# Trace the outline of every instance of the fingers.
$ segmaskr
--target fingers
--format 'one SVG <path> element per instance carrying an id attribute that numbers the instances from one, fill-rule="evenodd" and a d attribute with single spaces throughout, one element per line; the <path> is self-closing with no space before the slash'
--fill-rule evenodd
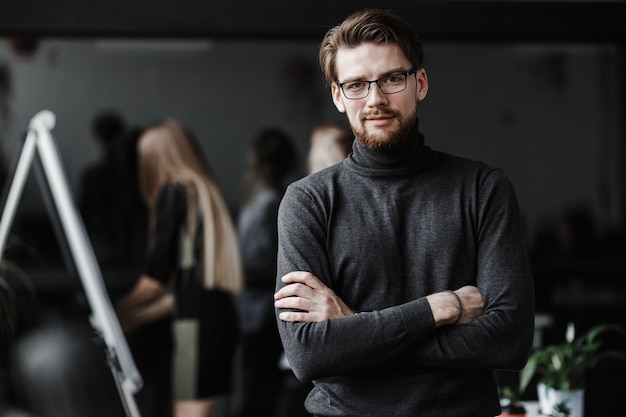
<path id="1" fill-rule="evenodd" d="M 281 309 L 292 309 L 309 310 L 310 306 L 310 297 L 307 295 L 305 290 L 301 291 L 298 290 L 306 287 L 299 285 L 291 285 L 282 289 L 277 293 L 275 295 L 275 300 L 274 307 Z M 289 287 L 295 287 L 293 288 L 287 288 Z"/>
<path id="2" fill-rule="evenodd" d="M 279 318 L 283 321 L 290 322 L 317 322 L 325 319 L 318 317 L 315 313 L 286 311 L 279 314 Z"/>
<path id="3" fill-rule="evenodd" d="M 322 305 L 319 305 L 314 299 L 302 297 L 302 296 L 295 295 L 293 296 L 286 296 L 283 298 L 277 299 L 274 304 L 277 309 L 287 310 L 279 312 L 279 318 L 284 321 L 293 322 L 316 322 L 325 320 L 330 318 L 326 308 Z M 300 284 L 292 284 L 292 287 L 309 288 Z M 294 295 L 299 292 L 294 291 Z"/>
<path id="4" fill-rule="evenodd" d="M 309 287 L 314 289 L 322 287 L 326 287 L 316 276 L 309 272 L 303 271 L 293 271 L 286 274 L 280 279 L 284 284 L 299 283 L 303 284 Z"/>
<path id="5" fill-rule="evenodd" d="M 327 288 L 321 281 L 310 272 L 302 271 L 294 271 L 282 276 L 281 281 L 286 285 L 277 292 L 274 296 L 275 300 L 281 299 L 287 297 L 293 297 L 297 296 L 304 297 L 312 297 L 312 290 L 319 290 Z"/>
<path id="6" fill-rule="evenodd" d="M 334 318 L 343 317 L 355 314 L 338 296 L 312 273 L 303 271 L 293 271 L 283 276 L 281 280 L 286 285 L 276 292 L 274 296 L 275 302 L 274 304 L 277 309 L 296 310 L 300 311 L 282 311 L 278 317 L 285 321 L 315 322 Z"/>
<path id="7" fill-rule="evenodd" d="M 313 290 L 309 287 L 303 284 L 297 283 L 287 285 L 282 288 L 274 294 L 274 300 L 280 300 L 284 299 L 288 297 L 310 297 Z"/>
<path id="8" fill-rule="evenodd" d="M 276 309 L 295 310 L 299 311 L 284 311 L 279 314 L 279 318 L 284 321 L 297 322 L 316 321 L 310 311 L 312 307 L 312 303 L 311 299 L 315 296 L 314 291 L 311 286 L 319 286 L 317 282 L 319 282 L 315 276 L 309 272 L 299 271 L 294 271 L 284 275 L 281 279 L 283 283 L 287 284 L 274 294 L 275 301 L 274 305 Z"/>

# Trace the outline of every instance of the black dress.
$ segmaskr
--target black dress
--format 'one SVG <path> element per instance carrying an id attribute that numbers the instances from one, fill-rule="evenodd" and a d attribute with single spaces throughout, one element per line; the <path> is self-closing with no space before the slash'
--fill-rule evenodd
<path id="1" fill-rule="evenodd" d="M 161 188 L 156 203 L 156 226 L 153 245 L 150 249 L 146 271 L 148 275 L 166 284 L 173 278 L 175 291 L 174 338 L 175 344 L 173 366 L 175 400 L 186 400 L 204 398 L 231 392 L 232 382 L 232 363 L 239 336 L 239 326 L 233 295 L 220 289 L 207 289 L 204 285 L 202 255 L 203 236 L 201 220 L 198 224 L 191 251 L 184 251 L 187 210 L 185 187 L 169 184 Z"/>

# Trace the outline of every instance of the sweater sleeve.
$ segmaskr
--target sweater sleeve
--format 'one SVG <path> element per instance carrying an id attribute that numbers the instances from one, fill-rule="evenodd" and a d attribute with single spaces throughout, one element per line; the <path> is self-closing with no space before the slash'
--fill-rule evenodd
<path id="1" fill-rule="evenodd" d="M 483 297 L 485 306 L 483 315 L 467 325 L 457 326 L 445 326 L 438 329 L 436 338 L 424 340 L 407 353 L 405 363 L 417 366 L 433 366 L 450 369 L 521 369 L 525 364 L 532 345 L 534 330 L 534 285 L 518 203 L 512 185 L 500 170 L 492 170 L 480 185 L 480 195 L 476 226 L 477 236 L 476 284 Z"/>
<path id="2" fill-rule="evenodd" d="M 285 322 L 277 318 L 278 327 L 287 358 L 296 376 L 303 381 L 361 372 L 375 368 L 393 359 L 420 340 L 427 340 L 435 335 L 435 326 L 430 308 L 424 297 L 404 304 L 354 316 L 317 322 Z M 284 285 L 279 279 L 286 273 L 298 270 L 311 272 L 331 288 L 330 267 L 325 249 L 326 229 L 324 215 L 306 192 L 292 185 L 287 191 L 280 206 L 278 220 L 279 247 L 278 252 L 277 291 Z"/>

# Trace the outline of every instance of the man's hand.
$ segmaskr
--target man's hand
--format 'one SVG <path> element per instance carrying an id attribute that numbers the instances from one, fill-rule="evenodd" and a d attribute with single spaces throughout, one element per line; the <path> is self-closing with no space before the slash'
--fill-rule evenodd
<path id="1" fill-rule="evenodd" d="M 284 311 L 279 314 L 279 318 L 284 321 L 293 322 L 317 322 L 326 320 L 332 318 L 336 318 L 348 316 L 356 314 L 329 288 L 310 272 L 298 271 L 293 271 L 283 276 L 281 279 L 283 283 L 287 284 L 274 295 L 275 303 L 275 307 L 279 309 L 295 309 L 301 311 Z"/>
<path id="2" fill-rule="evenodd" d="M 484 302 L 481 294 L 475 286 L 464 286 L 454 291 L 458 296 L 461 301 L 461 310 L 459 310 L 458 301 L 454 295 L 446 291 L 432 294 L 426 297 L 430 305 L 437 327 L 444 325 L 454 324 L 459 325 L 466 324 L 483 314 Z M 458 322 L 459 311 L 463 311 Z"/>
<path id="3" fill-rule="evenodd" d="M 281 279 L 283 283 L 287 284 L 274 295 L 275 307 L 279 309 L 294 309 L 300 311 L 284 311 L 279 314 L 280 320 L 294 322 L 317 322 L 333 318 L 345 317 L 356 314 L 329 288 L 310 272 L 295 271 L 284 275 Z M 460 297 L 462 313 L 460 319 L 456 322 L 460 311 L 456 297 L 448 292 L 439 292 L 426 297 L 430 305 L 437 327 L 444 325 L 455 324 L 460 325 L 468 323 L 483 314 L 484 304 L 482 296 L 475 286 L 465 286 L 453 291 Z"/>

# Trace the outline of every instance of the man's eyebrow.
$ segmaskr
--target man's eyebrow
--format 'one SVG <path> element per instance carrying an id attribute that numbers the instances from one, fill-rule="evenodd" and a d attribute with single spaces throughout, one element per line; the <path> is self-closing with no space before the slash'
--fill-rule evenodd
<path id="1" fill-rule="evenodd" d="M 395 68 L 387 71 L 382 74 L 378 77 L 375 79 L 377 80 L 393 74 L 399 73 L 403 73 L 409 71 L 410 71 L 410 69 L 408 70 L 401 66 L 399 66 Z M 341 81 L 340 82 L 341 84 L 350 82 L 365 81 L 373 81 L 371 80 L 367 80 L 366 77 L 362 76 L 354 76 L 356 77 L 345 79 L 347 80 Z"/>

